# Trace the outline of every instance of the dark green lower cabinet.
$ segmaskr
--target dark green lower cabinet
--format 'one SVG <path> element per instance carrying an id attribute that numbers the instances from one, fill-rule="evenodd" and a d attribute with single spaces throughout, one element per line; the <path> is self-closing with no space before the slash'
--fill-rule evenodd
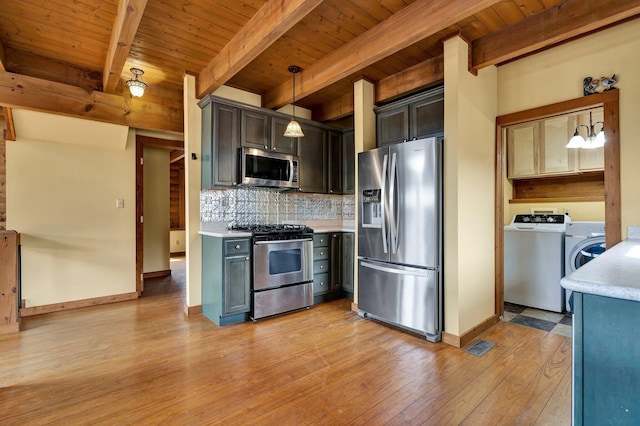
<path id="1" fill-rule="evenodd" d="M 573 343 L 573 425 L 640 425 L 640 326 L 640 302 L 579 293 L 574 292 Z"/>
<path id="2" fill-rule="evenodd" d="M 222 238 L 207 236 L 203 236 L 202 287 L 202 304 L 203 314 L 212 321 L 220 326 L 233 323 L 249 320 L 250 302 L 250 289 L 251 277 L 250 254 L 251 243 L 249 238 Z"/>
<path id="3" fill-rule="evenodd" d="M 353 285 L 354 233 L 347 233 L 338 232 L 334 233 L 322 233 L 314 234 L 314 303 L 319 303 L 345 297 L 353 298 Z"/>

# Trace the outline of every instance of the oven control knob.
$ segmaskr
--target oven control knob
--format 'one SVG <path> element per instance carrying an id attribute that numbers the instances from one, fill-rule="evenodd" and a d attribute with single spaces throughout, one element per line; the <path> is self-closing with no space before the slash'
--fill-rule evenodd
<path id="1" fill-rule="evenodd" d="M 241 246 L 238 244 L 235 246 L 235 249 L 238 249 L 236 250 L 240 249 Z"/>

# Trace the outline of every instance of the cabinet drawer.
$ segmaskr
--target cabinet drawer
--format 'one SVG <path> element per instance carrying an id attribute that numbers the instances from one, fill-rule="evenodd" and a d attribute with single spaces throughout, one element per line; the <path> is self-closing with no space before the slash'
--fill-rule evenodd
<path id="1" fill-rule="evenodd" d="M 319 234 L 314 234 L 313 239 L 313 243 L 314 247 L 326 247 L 329 245 L 330 237 L 329 239 L 329 234 L 323 233 Z"/>
<path id="2" fill-rule="evenodd" d="M 314 274 L 323 273 L 328 273 L 329 271 L 329 260 L 317 260 L 319 261 L 314 261 Z"/>
<path id="3" fill-rule="evenodd" d="M 328 273 L 322 273 L 314 275 L 314 294 L 319 294 L 328 292 L 330 289 L 330 282 Z"/>
<path id="4" fill-rule="evenodd" d="M 314 258 L 313 256 L 314 261 L 321 260 L 329 259 L 329 248 L 327 247 L 317 247 L 315 248 L 314 249 Z"/>
<path id="5" fill-rule="evenodd" d="M 224 250 L 226 255 L 241 254 L 248 254 L 250 249 L 250 239 L 243 239 L 241 240 L 225 240 L 225 246 Z"/>

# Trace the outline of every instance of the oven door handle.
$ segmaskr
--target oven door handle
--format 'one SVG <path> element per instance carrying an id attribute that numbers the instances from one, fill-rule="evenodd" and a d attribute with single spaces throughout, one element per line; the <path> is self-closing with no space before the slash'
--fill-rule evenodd
<path id="1" fill-rule="evenodd" d="M 272 244 L 282 244 L 296 242 L 301 242 L 312 241 L 312 239 L 310 238 L 306 238 L 302 239 L 294 239 L 280 240 L 276 240 L 260 241 L 254 242 L 255 245 Z"/>

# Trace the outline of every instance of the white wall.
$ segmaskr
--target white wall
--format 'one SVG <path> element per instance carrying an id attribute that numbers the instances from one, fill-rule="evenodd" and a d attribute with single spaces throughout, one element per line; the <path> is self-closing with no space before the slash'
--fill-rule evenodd
<path id="1" fill-rule="evenodd" d="M 640 80 L 637 73 L 640 68 L 640 18 L 631 21 L 503 66 L 498 69 L 498 115 L 505 114 L 576 98 L 582 97 L 582 82 L 584 77 L 589 76 L 595 77 L 610 76 L 615 73 L 619 82 L 616 86 L 620 91 L 620 128 L 622 237 L 626 238 L 627 226 L 640 224 L 640 168 L 637 164 L 640 154 L 640 146 L 637 135 L 640 135 Z"/>
<path id="2" fill-rule="evenodd" d="M 144 147 L 143 152 L 144 163 L 143 168 L 143 194 L 144 230 L 143 273 L 165 271 L 170 269 L 170 242 L 169 238 L 170 218 L 170 150 L 152 147 Z"/>
<path id="3" fill-rule="evenodd" d="M 495 120 L 497 108 L 497 72 L 495 67 L 483 68 L 476 77 L 468 72 L 468 46 L 459 36 L 445 41 L 444 50 L 445 88 L 444 195 L 444 236 L 445 330 L 448 334 L 459 336 L 490 318 L 495 312 L 494 222 L 495 196 L 494 185 L 495 131 Z"/>
<path id="4" fill-rule="evenodd" d="M 186 251 L 186 230 L 170 230 L 169 234 L 170 244 L 170 253 L 181 253 Z"/>
<path id="5" fill-rule="evenodd" d="M 17 141 L 7 141 L 7 226 L 22 233 L 22 297 L 30 307 L 136 292 L 135 253 L 135 134 L 126 127 L 73 118 L 30 112 L 14 109 L 14 119 Z M 117 198 L 124 199 L 124 209 L 115 208 Z"/>
<path id="6" fill-rule="evenodd" d="M 185 309 L 201 305 L 202 257 L 202 239 L 198 232 L 200 228 L 200 199 L 201 177 L 201 111 L 197 104 L 196 94 L 196 78 L 190 75 L 185 75 L 183 82 L 184 125 L 185 169 L 186 237 L 186 304 Z M 196 155 L 198 160 L 191 160 L 192 153 Z"/>

